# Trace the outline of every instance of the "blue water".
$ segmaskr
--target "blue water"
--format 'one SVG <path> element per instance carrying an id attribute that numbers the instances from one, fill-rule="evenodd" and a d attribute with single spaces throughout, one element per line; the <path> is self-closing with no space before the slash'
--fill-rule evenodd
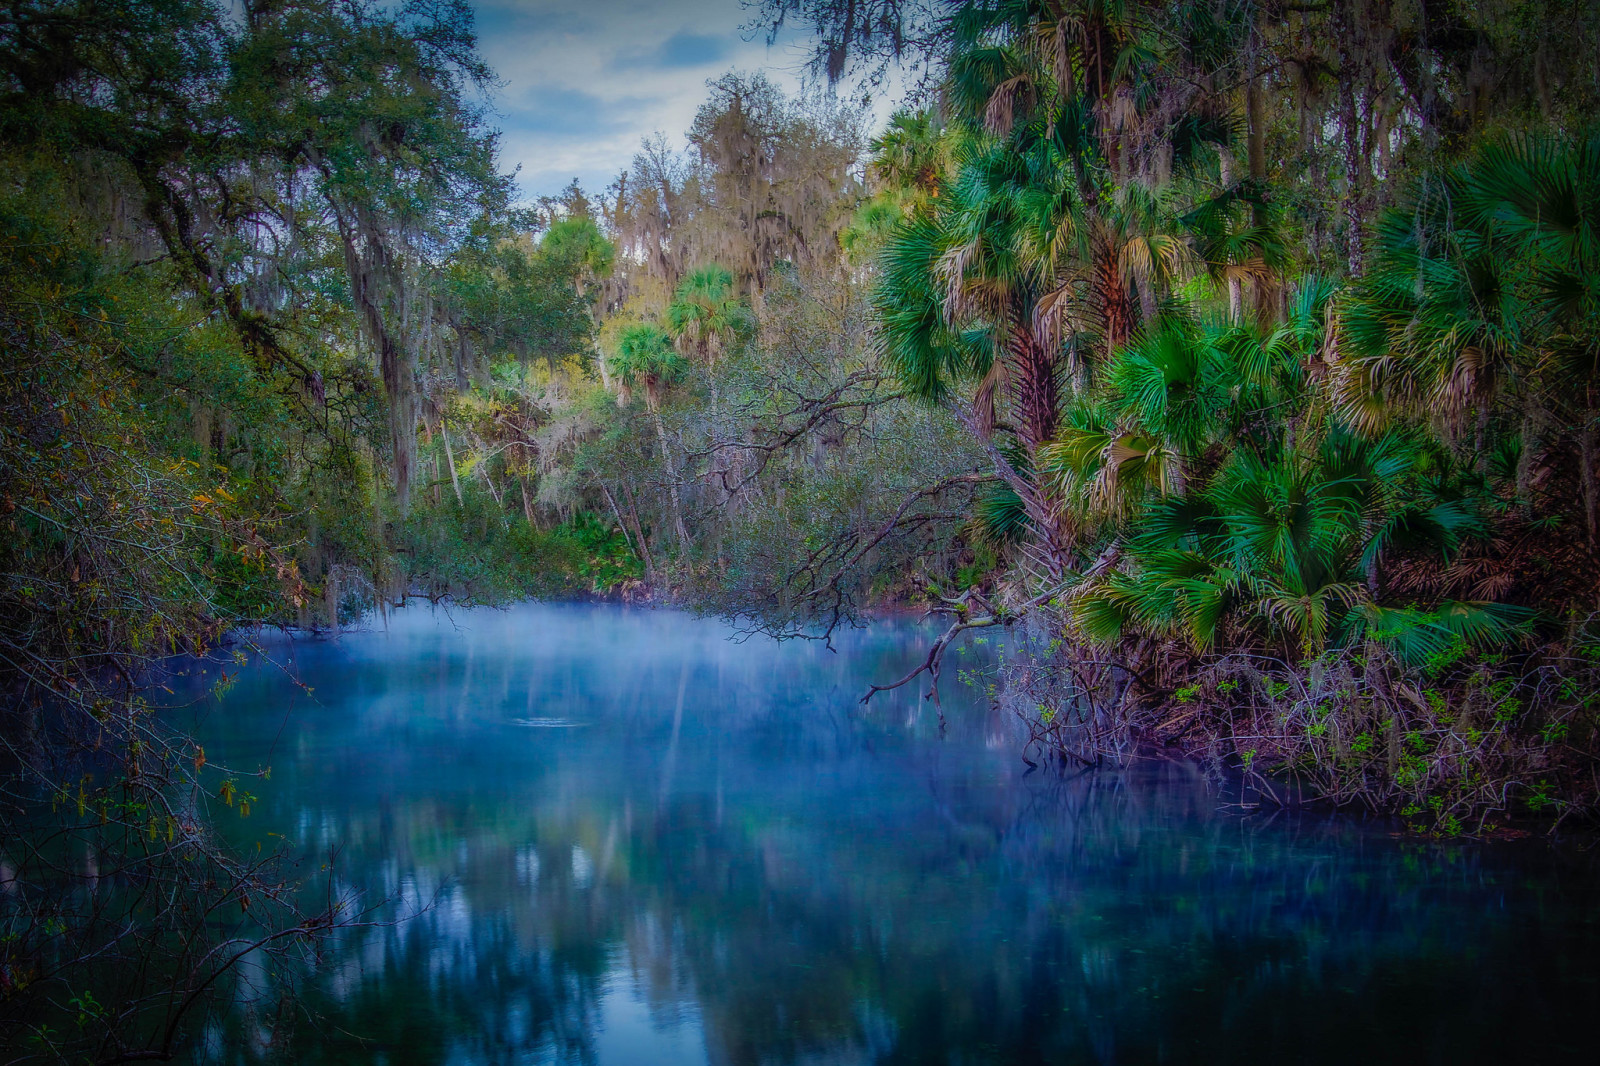
<path id="1" fill-rule="evenodd" d="M 335 888 L 396 923 L 345 932 L 290 1002 L 240 1001 L 199 1028 L 192 1058 L 210 1062 L 445 1064 L 1260 1063 L 1596 1063 L 1600 1002 L 1600 881 L 1584 853 L 1535 841 L 1447 844 L 1396 836 L 1380 822 L 1224 808 L 1192 768 L 1155 762 L 1125 773 L 1027 774 L 1006 716 L 947 674 L 941 716 L 910 687 L 859 706 L 867 682 L 900 676 L 925 653 L 927 632 L 888 623 L 844 638 L 835 653 L 810 642 L 733 641 L 726 626 L 686 615 L 599 606 L 525 606 L 510 611 L 400 612 L 384 627 L 330 641 L 274 642 L 225 695 L 184 713 L 213 760 L 246 770 L 271 766 L 248 820 L 223 812 L 226 831 L 243 847 L 286 841 L 312 874 L 331 859 Z M 969 648 L 948 673 L 982 654 Z"/>

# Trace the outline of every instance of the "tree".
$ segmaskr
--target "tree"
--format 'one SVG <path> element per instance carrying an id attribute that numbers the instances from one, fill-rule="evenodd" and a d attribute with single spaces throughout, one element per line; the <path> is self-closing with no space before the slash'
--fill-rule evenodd
<path id="1" fill-rule="evenodd" d="M 729 74 L 717 79 L 688 132 L 689 151 L 680 155 L 660 140 L 649 141 L 614 187 L 615 197 L 607 218 L 624 258 L 633 264 L 609 301 L 616 308 L 627 302 L 628 287 L 654 281 L 671 292 L 696 264 L 721 263 L 733 273 L 735 290 L 742 295 L 760 295 L 779 263 L 807 264 L 830 261 L 836 232 L 849 220 L 844 205 L 860 188 L 855 162 L 864 140 L 862 110 L 825 98 L 790 101 L 762 75 Z"/>
<path id="2" fill-rule="evenodd" d="M 949 89 L 956 126 L 953 168 L 935 198 L 892 232 L 881 254 L 878 299 L 886 338 L 908 386 L 929 399 L 942 399 L 956 380 L 977 381 L 973 427 L 984 437 L 995 424 L 1009 426 L 1017 443 L 1017 461 L 995 453 L 1057 572 L 1067 564 L 1077 538 L 1050 493 L 1027 474 L 1059 428 L 1063 384 L 1077 388 L 1157 310 L 1181 269 L 1187 246 L 1151 175 L 1151 160 L 1164 151 L 1192 157 L 1211 135 L 1204 123 L 1171 121 L 1202 114 L 1206 100 L 1192 95 L 1138 103 L 1132 88 L 1143 79 L 1158 80 L 1162 37 L 1138 5 L 1014 3 L 963 6 L 953 18 Z M 993 405 L 1000 389 L 1006 393 L 1012 422 L 1000 421 Z M 1172 130 L 1194 134 L 1179 147 Z"/>
<path id="3" fill-rule="evenodd" d="M 686 347 L 715 371 L 718 356 L 730 341 L 749 329 L 750 324 L 746 306 L 735 293 L 733 275 L 726 269 L 714 263 L 691 271 L 679 285 L 667 310 L 668 329 L 680 347 Z"/>
<path id="4" fill-rule="evenodd" d="M 177 652 L 203 652 L 225 631 L 260 623 L 323 627 L 408 597 L 416 556 L 402 540 L 430 517 L 411 507 L 422 464 L 416 429 L 501 339 L 525 358 L 587 342 L 589 323 L 571 271 L 516 246 L 522 229 L 474 93 L 489 77 L 473 46 L 470 11 L 463 3 L 248 3 L 24 0 L 0 12 L 0 154 L 10 181 L 0 200 L 0 333 L 4 334 L 0 477 L 6 588 L 0 591 L 0 685 L 8 694 L 1 727 L 6 855 L 38 931 L 60 924 L 58 947 L 17 939 L 4 947 L 6 974 L 37 977 L 27 988 L 8 982 L 0 1044 L 17 1046 L 29 1030 L 58 1057 L 172 1058 L 190 1017 L 239 960 L 203 916 L 222 914 L 285 947 L 309 944 L 332 927 L 331 915 L 299 915 L 267 858 L 230 856 L 195 805 L 241 799 L 241 790 L 144 707 L 148 666 Z M 59 860 L 68 843 L 120 872 L 86 895 L 82 870 Z M 74 1023 L 63 1004 L 76 994 L 115 1009 Z"/>
<path id="5" fill-rule="evenodd" d="M 760 0 L 752 26 L 767 32 L 770 45 L 791 19 L 808 24 L 816 37 L 810 69 L 835 84 L 851 71 L 862 73 L 873 83 L 881 82 L 892 64 L 907 62 L 913 67 L 936 67 L 948 38 L 948 14 L 955 4 L 945 0 Z"/>
<path id="6" fill-rule="evenodd" d="M 1555 422 L 1543 431 L 1546 448 L 1570 448 L 1588 543 L 1594 547 L 1600 503 L 1596 467 L 1597 355 L 1600 351 L 1600 239 L 1600 137 L 1527 137 L 1489 142 L 1460 167 L 1420 180 L 1411 197 L 1384 215 L 1377 227 L 1372 268 L 1342 314 L 1337 396 L 1347 419 L 1371 431 L 1397 417 L 1436 417 L 1459 439 L 1461 420 L 1474 413 L 1473 452 L 1481 468 L 1490 460 L 1489 435 L 1497 410 L 1511 401 L 1524 431 L 1532 431 L 1547 413 Z"/>
<path id="7" fill-rule="evenodd" d="M 675 529 L 682 548 L 687 551 L 693 546 L 684 522 L 678 486 L 679 478 L 661 412 L 661 408 L 667 393 L 683 376 L 687 368 L 685 360 L 675 351 L 669 333 L 653 323 L 641 322 L 625 326 L 617 336 L 616 347 L 608 363 L 611 374 L 621 383 L 625 391 L 620 399 L 625 402 L 630 391 L 642 391 L 658 437 L 661 459 L 666 471 Z"/>

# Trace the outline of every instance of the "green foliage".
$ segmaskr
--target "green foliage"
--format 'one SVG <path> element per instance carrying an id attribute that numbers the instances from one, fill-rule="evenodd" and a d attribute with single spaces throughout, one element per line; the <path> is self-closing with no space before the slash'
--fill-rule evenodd
<path id="1" fill-rule="evenodd" d="M 1084 395 L 1068 415 L 1069 428 L 1040 452 L 1040 466 L 1052 485 L 1089 521 L 1107 522 L 1122 530 L 1127 546 L 1125 567 L 1079 599 L 1079 621 L 1096 640 L 1117 639 L 1129 625 L 1189 639 L 1199 649 L 1223 639 L 1247 640 L 1258 625 L 1287 638 L 1303 654 L 1369 635 L 1406 645 L 1406 655 L 1420 655 L 1455 631 L 1482 646 L 1515 636 L 1530 616 L 1511 607 L 1452 605 L 1433 612 L 1379 606 L 1372 601 L 1374 571 L 1395 553 L 1448 555 L 1486 527 L 1460 479 L 1441 478 L 1438 451 L 1422 434 L 1397 430 L 1366 439 L 1324 419 L 1316 394 L 1303 388 L 1298 371 L 1320 337 L 1314 326 L 1328 291 L 1315 285 L 1296 316 L 1270 334 L 1243 325 L 1175 323 L 1140 337 L 1116 354 L 1105 368 L 1103 388 Z"/>
<path id="2" fill-rule="evenodd" d="M 604 235 L 593 218 L 586 214 L 568 214 L 553 221 L 547 229 L 539 245 L 539 252 L 545 259 L 560 267 L 563 274 L 570 276 L 582 272 L 596 278 L 610 277 L 615 263 L 615 247 Z"/>
<path id="3" fill-rule="evenodd" d="M 598 594 L 610 593 L 637 581 L 643 576 L 640 562 L 619 530 L 591 513 L 582 512 L 571 522 L 552 530 L 544 550 L 558 557 L 556 565 L 534 563 L 529 571 L 545 580 L 552 574 L 569 574 L 568 583 Z M 524 554 L 533 562 L 535 553 L 524 549 Z"/>
<path id="4" fill-rule="evenodd" d="M 736 295 L 733 273 L 713 263 L 690 272 L 679 285 L 667 310 L 668 329 L 676 340 L 713 365 L 725 347 L 749 335 L 754 324 L 747 305 Z"/>
<path id="5" fill-rule="evenodd" d="M 641 564 L 616 526 L 589 512 L 577 512 L 570 521 L 544 530 L 519 519 L 506 520 L 487 492 L 473 492 L 462 507 L 450 500 L 436 509 L 418 508 L 396 531 L 397 551 L 405 557 L 409 586 L 422 595 L 454 602 L 497 604 L 528 597 L 555 598 L 608 594 L 642 577 Z"/>
<path id="6" fill-rule="evenodd" d="M 642 391 L 650 408 L 655 411 L 661 406 L 666 392 L 684 376 L 688 368 L 687 361 L 675 351 L 670 335 L 658 325 L 647 321 L 626 325 L 618 334 L 615 351 L 608 358 L 608 365 L 612 373 L 629 389 Z"/>

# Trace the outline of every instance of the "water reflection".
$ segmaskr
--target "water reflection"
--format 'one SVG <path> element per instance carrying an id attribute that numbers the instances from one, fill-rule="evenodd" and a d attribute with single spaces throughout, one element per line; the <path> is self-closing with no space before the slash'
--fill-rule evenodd
<path id="1" fill-rule="evenodd" d="M 238 1063 L 1090 1063 L 1594 1061 L 1586 1021 L 1600 1013 L 1600 959 L 1593 872 L 1537 847 L 1422 845 L 1344 820 L 1230 815 L 1181 767 L 1157 764 L 1128 775 L 1022 776 L 1007 723 L 948 685 L 945 739 L 933 714 L 908 691 L 856 707 L 865 680 L 900 675 L 922 650 L 917 634 L 891 626 L 851 636 L 836 654 L 805 644 L 730 643 L 720 625 L 679 615 L 594 607 L 532 607 L 445 617 L 403 612 L 391 630 L 291 648 L 309 698 L 277 670 L 254 669 L 193 725 L 218 758 L 275 769 L 252 818 L 234 826 L 244 844 L 282 832 L 314 858 L 334 848 L 348 889 L 417 918 L 347 934 L 304 991 L 292 1035 L 266 1047 L 255 1015 L 278 1004 L 244 1004 L 213 1024 L 198 1058 Z"/>

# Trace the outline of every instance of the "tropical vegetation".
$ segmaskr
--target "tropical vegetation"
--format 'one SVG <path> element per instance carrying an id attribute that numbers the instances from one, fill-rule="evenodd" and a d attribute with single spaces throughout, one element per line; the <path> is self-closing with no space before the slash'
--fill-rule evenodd
<path id="1" fill-rule="evenodd" d="M 1092 0 L 764 0 L 755 24 L 816 32 L 814 88 L 791 98 L 758 73 L 716 78 L 681 148 L 654 137 L 611 186 L 521 204 L 500 164 L 469 8 L 462 2 L 23 0 L 0 12 L 0 409 L 0 780 L 0 1035 L 50 1056 L 122 1061 L 174 1054 L 196 1006 L 254 950 L 305 951 L 359 915 L 294 891 L 289 874 L 218 845 L 211 820 L 244 815 L 268 768 L 221 768 L 152 710 L 165 657 L 215 649 L 262 624 L 332 635 L 417 599 L 463 603 L 578 594 L 685 603 L 775 635 L 826 639 L 882 608 L 914 606 L 949 619 L 912 682 L 937 694 L 945 652 L 968 630 L 1010 629 L 994 697 L 1024 722 L 1023 758 L 1098 766 L 1159 753 L 1194 756 L 1253 803 L 1315 799 L 1400 814 L 1419 833 L 1500 832 L 1530 814 L 1554 825 L 1595 815 L 1600 666 L 1600 148 L 1591 60 L 1600 14 L 1578 0 L 1493 5 Z M 893 83 L 904 104 L 873 136 L 871 96 Z"/>

